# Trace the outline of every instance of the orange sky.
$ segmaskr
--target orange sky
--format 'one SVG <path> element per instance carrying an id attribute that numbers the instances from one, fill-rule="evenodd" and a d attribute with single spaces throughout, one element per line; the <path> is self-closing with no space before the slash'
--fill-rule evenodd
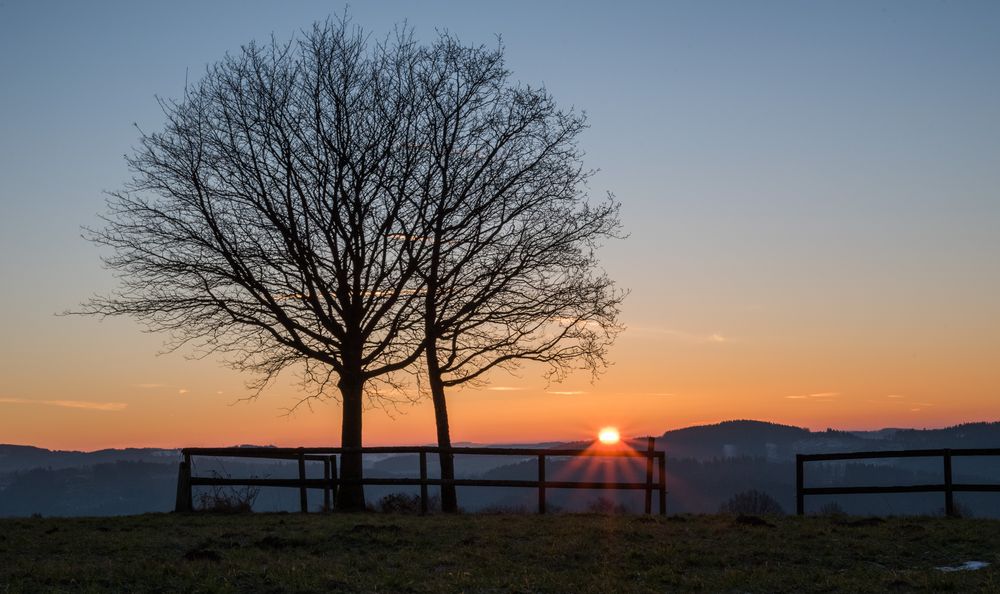
<path id="1" fill-rule="evenodd" d="M 985 348 L 956 352 L 954 346 L 970 344 L 975 337 L 927 336 L 924 342 L 901 350 L 888 341 L 872 341 L 861 350 L 843 329 L 807 340 L 771 335 L 701 333 L 635 325 L 623 334 L 612 352 L 615 365 L 594 384 L 584 375 L 546 386 L 537 369 L 524 368 L 518 378 L 499 372 L 485 388 L 454 390 L 449 400 L 454 441 L 507 442 L 590 439 L 603 425 L 617 425 L 625 435 L 659 434 L 668 429 L 735 418 L 762 419 L 819 429 L 939 426 L 974 420 L 997 420 L 995 390 L 1000 378 L 996 367 L 989 364 L 999 353 Z M 288 415 L 283 409 L 295 405 L 300 395 L 290 379 L 269 389 L 254 402 L 237 401 L 247 395 L 239 376 L 209 360 L 192 361 L 176 354 L 156 356 L 158 337 L 139 333 L 132 323 L 122 320 L 100 322 L 84 318 L 51 318 L 47 335 L 38 333 L 12 348 L 3 344 L 3 392 L 0 396 L 0 442 L 89 450 L 103 447 L 225 445 L 244 443 L 285 445 L 338 445 L 340 408 L 335 402 L 319 402 Z M 365 413 L 365 440 L 369 445 L 431 443 L 434 439 L 432 408 L 428 400 Z"/>

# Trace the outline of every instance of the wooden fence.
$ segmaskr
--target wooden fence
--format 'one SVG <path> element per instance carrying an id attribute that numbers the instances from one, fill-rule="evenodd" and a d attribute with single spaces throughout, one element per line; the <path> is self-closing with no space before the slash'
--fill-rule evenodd
<path id="1" fill-rule="evenodd" d="M 992 449 L 935 449 L 862 452 L 796 455 L 796 507 L 798 515 L 804 515 L 804 496 L 809 495 L 873 494 L 935 492 L 943 492 L 945 500 L 945 511 L 948 516 L 955 516 L 954 492 L 1000 492 L 1000 484 L 972 484 L 954 483 L 952 479 L 952 461 L 953 457 L 976 456 L 1000 456 L 1000 448 Z M 924 484 L 891 486 L 804 487 L 804 466 L 805 462 L 892 458 L 916 458 L 919 457 L 942 457 L 943 482 L 939 484 Z"/>
<path id="2" fill-rule="evenodd" d="M 538 512 L 546 513 L 546 489 L 644 490 L 644 513 L 651 514 L 653 491 L 659 494 L 659 514 L 666 515 L 665 451 L 655 451 L 653 438 L 647 438 L 645 450 L 624 449 L 618 450 L 597 448 L 585 449 L 557 449 L 466 447 L 444 448 L 425 446 L 342 448 L 186 448 L 182 450 L 183 460 L 179 466 L 175 511 L 184 512 L 193 511 L 193 488 L 199 486 L 246 486 L 299 488 L 300 510 L 304 513 L 308 511 L 307 489 L 323 489 L 325 508 L 330 511 L 339 486 L 343 484 L 419 486 L 421 511 L 426 514 L 428 507 L 428 487 L 452 484 L 458 487 L 507 487 L 534 488 L 538 490 Z M 510 456 L 537 459 L 538 480 L 449 479 L 428 478 L 427 454 Z M 584 481 L 555 481 L 546 479 L 546 459 L 567 457 L 640 458 L 646 461 L 644 482 Z M 192 461 L 193 457 L 214 457 L 295 460 L 298 464 L 298 478 L 239 478 L 192 476 Z M 346 452 L 368 454 L 419 454 L 419 478 L 386 478 L 366 477 L 359 479 L 338 479 L 337 456 Z M 323 462 L 324 478 L 306 478 L 306 462 Z M 654 477 L 654 461 L 657 471 Z"/>

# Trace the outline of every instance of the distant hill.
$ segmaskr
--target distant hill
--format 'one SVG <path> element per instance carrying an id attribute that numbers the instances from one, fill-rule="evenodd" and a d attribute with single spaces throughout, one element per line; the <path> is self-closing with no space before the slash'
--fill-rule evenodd
<path id="1" fill-rule="evenodd" d="M 0 444 L 0 474 L 37 468 L 49 468 L 54 469 L 77 468 L 99 464 L 126 461 L 130 462 L 175 463 L 180 459 L 180 451 L 175 449 L 141 448 L 107 449 L 89 452 L 52 450 L 30 446 Z"/>
<path id="2" fill-rule="evenodd" d="M 694 426 L 665 432 L 656 438 L 656 446 L 675 458 L 713 459 L 747 456 L 774 459 L 793 459 L 795 453 L 932 448 L 975 448 L 1000 447 L 1000 422 L 967 423 L 940 429 L 915 429 L 893 428 L 871 431 L 843 431 L 839 430 L 813 431 L 803 428 L 756 420 L 731 420 L 715 424 Z M 53 450 L 24 445 L 0 444 L 0 474 L 35 468 L 72 468 L 124 461 L 160 463 L 175 462 L 180 459 L 180 449 L 141 448 L 107 449 L 90 452 Z M 561 448 L 588 447 L 589 441 L 508 444 L 480 444 L 465 442 L 455 445 L 470 446 Z M 375 458 L 367 465 L 392 472 L 411 468 L 410 461 L 391 456 Z M 483 458 L 484 466 L 496 467 L 498 460 Z"/>
<path id="3" fill-rule="evenodd" d="M 657 448 L 666 450 L 671 457 L 705 459 L 745 456 L 756 456 L 770 458 L 786 457 L 790 455 L 796 444 L 809 440 L 813 435 L 808 429 L 766 422 L 749 420 L 734 420 L 711 425 L 695 426 L 666 432 L 657 439 Z"/>
<path id="4" fill-rule="evenodd" d="M 859 432 L 832 430 L 814 432 L 804 428 L 752 420 L 733 420 L 711 425 L 696 426 L 670 431 L 657 438 L 657 448 L 665 450 L 670 457 L 706 460 L 747 456 L 765 458 L 771 460 L 793 460 L 796 453 L 814 453 L 949 448 L 1000 448 L 1000 422 L 967 423 L 942 429 L 884 429 L 879 431 Z"/>
<path id="5" fill-rule="evenodd" d="M 753 420 L 736 420 L 668 431 L 656 438 L 656 448 L 667 451 L 668 508 L 674 512 L 715 512 L 729 496 L 751 488 L 767 492 L 790 511 L 794 504 L 794 454 L 807 453 L 952 448 L 1000 448 L 1000 422 L 969 423 L 941 429 L 892 428 L 875 431 L 812 431 L 803 428 Z M 101 450 L 93 452 L 63 451 L 16 445 L 0 445 L 0 516 L 47 515 L 116 515 L 171 510 L 180 451 L 175 449 L 138 448 Z M 916 458 L 820 465 L 807 472 L 810 484 L 895 484 L 939 482 L 941 460 Z M 458 476 L 531 480 L 538 475 L 534 458 L 475 455 L 456 458 Z M 835 500 L 848 512 L 882 514 L 934 513 L 941 505 L 939 494 L 890 496 L 864 496 Z M 579 481 L 596 476 L 641 480 L 642 465 L 604 459 L 571 460 L 554 457 L 547 467 L 548 476 Z M 196 475 L 292 477 L 298 472 L 294 464 L 287 461 L 196 459 Z M 534 489 L 459 488 L 460 503 L 466 510 L 534 508 L 536 496 Z M 553 509 L 586 510 L 600 496 L 637 511 L 642 507 L 640 493 L 553 490 L 549 497 Z M 366 475 L 380 477 L 415 477 L 419 465 L 415 455 L 381 455 L 365 457 Z M 955 481 L 1000 483 L 1000 458 L 965 458 L 954 461 Z M 298 502 L 294 489 L 264 489 L 254 508 L 262 510 L 295 510 Z M 961 494 L 958 501 L 977 515 L 1000 516 L 1000 498 L 993 494 Z M 517 447 L 585 448 L 590 442 L 547 442 Z M 372 502 L 391 492 L 409 490 L 395 487 L 369 487 L 365 491 Z M 437 459 L 429 456 L 428 473 L 437 477 Z M 310 495 L 310 501 L 319 502 L 318 495 Z M 824 503 L 815 497 L 814 507 Z"/>

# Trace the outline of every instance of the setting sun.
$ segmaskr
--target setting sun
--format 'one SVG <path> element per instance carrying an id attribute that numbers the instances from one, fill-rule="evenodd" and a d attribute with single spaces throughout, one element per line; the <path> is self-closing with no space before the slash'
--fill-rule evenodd
<path id="1" fill-rule="evenodd" d="M 608 445 L 618 443 L 620 438 L 619 431 L 614 427 L 605 427 L 600 430 L 598 434 L 598 438 L 601 443 Z"/>

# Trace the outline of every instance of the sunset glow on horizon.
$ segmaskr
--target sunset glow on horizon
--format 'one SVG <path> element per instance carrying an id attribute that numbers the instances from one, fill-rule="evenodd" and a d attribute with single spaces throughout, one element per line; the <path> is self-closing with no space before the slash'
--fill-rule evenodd
<path id="1" fill-rule="evenodd" d="M 610 445 L 617 444 L 621 438 L 617 428 L 611 426 L 602 428 L 598 434 L 598 440 L 605 445 Z"/>

